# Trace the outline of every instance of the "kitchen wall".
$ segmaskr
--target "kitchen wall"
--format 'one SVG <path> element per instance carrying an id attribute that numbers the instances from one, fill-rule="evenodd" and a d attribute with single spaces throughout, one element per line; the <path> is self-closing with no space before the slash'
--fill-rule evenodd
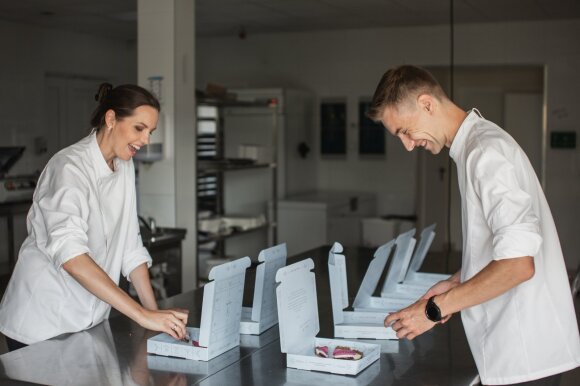
<path id="1" fill-rule="evenodd" d="M 107 79 L 115 84 L 124 83 L 136 83 L 136 43 L 102 38 L 90 35 L 37 27 L 30 25 L 0 21 L 0 46 L 2 50 L 0 65 L 0 146 L 25 145 L 27 149 L 23 157 L 12 169 L 11 174 L 29 173 L 43 168 L 49 157 L 57 149 L 50 148 L 48 153 L 37 155 L 32 154 L 34 137 L 45 136 L 50 147 L 55 142 L 50 139 L 57 134 L 47 132 L 45 121 L 49 112 L 45 112 L 45 75 L 61 77 L 74 77 L 88 79 Z"/>
<path id="2" fill-rule="evenodd" d="M 415 211 L 417 154 L 407 154 L 394 138 L 388 138 L 385 160 L 362 160 L 357 156 L 356 107 L 359 98 L 371 96 L 382 73 L 391 66 L 404 63 L 411 63 L 426 66 L 443 66 L 449 63 L 449 26 L 419 27 L 394 28 L 258 35 L 249 34 L 243 41 L 234 36 L 226 38 L 199 38 L 197 42 L 197 83 L 202 89 L 207 82 L 216 82 L 231 87 L 294 87 L 312 90 L 318 98 L 346 97 L 348 101 L 348 155 L 343 159 L 324 159 L 319 155 L 319 143 L 313 143 L 314 156 L 318 159 L 318 188 L 323 189 L 340 189 L 372 191 L 377 192 L 378 213 L 409 213 Z M 580 45 L 576 42 L 580 32 L 580 20 L 503 23 L 457 25 L 455 29 L 455 60 L 457 65 L 545 65 L 547 70 L 547 131 L 579 131 L 580 112 L 575 96 L 580 80 Z M 575 269 L 580 262 L 580 240 L 577 236 L 576 223 L 580 213 L 580 149 L 564 150 L 548 148 L 546 152 L 546 193 L 560 236 L 567 264 L 570 269 Z"/>
<path id="3" fill-rule="evenodd" d="M 90 35 L 37 27 L 30 25 L 0 21 L 0 46 L 2 51 L 0 55 L 0 146 L 27 146 L 23 156 L 11 170 L 10 174 L 28 174 L 41 171 L 52 154 L 58 150 L 57 132 L 48 128 L 47 117 L 54 117 L 56 111 L 46 111 L 45 106 L 56 104 L 46 99 L 49 94 L 45 94 L 45 83 L 47 75 L 54 79 L 73 79 L 80 81 L 108 80 L 115 84 L 136 82 L 136 43 L 100 38 Z M 0 218 L 0 265 L 8 260 L 6 218 Z M 15 248 L 17 252 L 26 234 L 25 214 L 15 217 Z M 47 152 L 40 154 L 34 153 L 34 140 L 37 136 L 45 138 L 48 147 Z M 89 116 L 84 118 L 87 127 L 78 127 L 80 131 L 89 129 Z"/>

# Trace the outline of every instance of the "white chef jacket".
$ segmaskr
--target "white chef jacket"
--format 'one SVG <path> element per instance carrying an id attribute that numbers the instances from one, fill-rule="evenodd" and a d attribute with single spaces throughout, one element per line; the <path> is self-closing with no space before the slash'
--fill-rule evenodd
<path id="1" fill-rule="evenodd" d="M 134 167 L 132 160 L 126 161 L 115 159 L 115 172 L 109 168 L 101 152 L 96 139 L 97 134 L 93 133 L 77 143 L 62 150 L 49 161 L 39 179 L 27 220 L 28 236 L 21 247 L 18 260 L 0 306 L 0 331 L 7 336 L 23 343 L 30 344 L 66 333 L 81 331 L 96 325 L 108 317 L 111 307 L 88 291 L 63 269 L 62 265 L 72 258 L 86 253 L 104 270 L 115 283 L 119 283 L 120 273 L 128 277 L 132 270 L 145 262 L 150 267 L 152 260 L 140 237 L 137 214 Z"/>
<path id="2" fill-rule="evenodd" d="M 468 341 L 483 384 L 506 384 L 523 382 L 545 377 L 572 369 L 580 365 L 580 340 L 571 292 L 556 228 L 547 202 L 533 168 L 525 154 L 513 138 L 498 126 L 482 118 L 476 110 L 472 110 L 461 125 L 451 145 L 450 154 L 457 166 L 462 208 L 463 251 L 461 277 L 462 282 L 471 278 L 492 261 L 523 256 L 534 256 L 535 273 L 532 278 L 501 295 L 482 304 L 463 310 L 461 314 Z"/>

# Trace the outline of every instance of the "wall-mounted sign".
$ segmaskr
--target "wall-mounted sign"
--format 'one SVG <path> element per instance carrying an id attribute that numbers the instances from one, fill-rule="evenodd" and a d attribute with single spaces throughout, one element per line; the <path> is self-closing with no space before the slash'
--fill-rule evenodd
<path id="1" fill-rule="evenodd" d="M 576 132 L 568 131 L 570 132 L 551 132 L 550 143 L 550 148 L 569 149 L 576 149 Z"/>

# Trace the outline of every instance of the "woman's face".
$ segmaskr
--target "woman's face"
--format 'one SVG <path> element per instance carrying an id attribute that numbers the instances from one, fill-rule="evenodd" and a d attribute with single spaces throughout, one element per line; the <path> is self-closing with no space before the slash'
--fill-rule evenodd
<path id="1" fill-rule="evenodd" d="M 156 129 L 159 113 L 155 108 L 147 105 L 143 105 L 135 109 L 133 115 L 119 119 L 114 118 L 114 112 L 111 110 L 106 114 L 113 113 L 111 121 L 112 125 L 107 122 L 109 126 L 103 129 L 108 131 L 111 126 L 110 147 L 112 158 L 118 157 L 123 160 L 130 160 L 142 146 L 149 144 L 151 134 Z"/>

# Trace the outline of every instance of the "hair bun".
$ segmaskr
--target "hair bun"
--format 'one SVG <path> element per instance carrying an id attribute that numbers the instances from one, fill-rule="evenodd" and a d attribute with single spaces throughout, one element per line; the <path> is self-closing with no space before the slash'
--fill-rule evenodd
<path id="1" fill-rule="evenodd" d="M 104 99 L 108 96 L 113 87 L 110 83 L 101 83 L 97 92 L 97 94 L 95 94 L 95 100 L 100 103 L 102 103 Z"/>

